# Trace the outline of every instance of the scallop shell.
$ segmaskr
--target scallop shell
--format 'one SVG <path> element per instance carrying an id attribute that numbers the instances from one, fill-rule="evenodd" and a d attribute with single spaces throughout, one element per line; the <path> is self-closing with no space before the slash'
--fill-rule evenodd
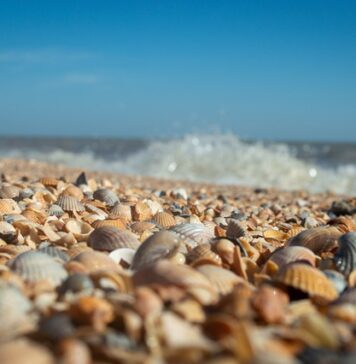
<path id="1" fill-rule="evenodd" d="M 18 197 L 20 192 L 20 190 L 18 187 L 11 185 L 7 186 L 2 186 L 0 189 L 0 198 L 5 199 L 14 199 Z"/>
<path id="2" fill-rule="evenodd" d="M 212 251 L 212 247 L 211 244 L 201 244 L 196 247 L 189 252 L 187 256 L 187 259 L 193 267 L 197 267 L 199 265 L 210 264 L 220 266 L 222 265 L 222 260 L 219 255 L 218 255 Z"/>
<path id="3" fill-rule="evenodd" d="M 79 263 L 89 272 L 94 272 L 100 270 L 119 270 L 119 267 L 113 260 L 103 253 L 95 251 L 85 251 L 73 257 L 75 258 L 70 261 Z"/>
<path id="4" fill-rule="evenodd" d="M 82 221 L 81 221 L 74 219 L 68 219 L 65 225 L 66 232 L 67 231 L 73 234 L 75 238 L 79 241 L 86 241 L 88 238 L 93 229 L 90 225 Z"/>
<path id="5" fill-rule="evenodd" d="M 20 214 L 21 212 L 21 211 L 18 205 L 14 200 L 10 199 L 0 199 L 0 216 L 8 214 Z"/>
<path id="6" fill-rule="evenodd" d="M 210 243 L 214 236 L 212 232 L 203 224 L 196 224 L 185 223 L 174 226 L 170 229 L 179 235 L 183 239 L 185 243 L 188 247 L 193 248 L 200 244 L 206 243 Z"/>
<path id="7" fill-rule="evenodd" d="M 80 201 L 84 198 L 84 195 L 81 189 L 78 187 L 74 185 L 69 185 L 69 186 L 65 188 L 61 194 L 62 195 L 71 196 L 75 198 Z"/>
<path id="8" fill-rule="evenodd" d="M 239 221 L 240 220 L 232 219 L 231 219 L 228 224 L 226 234 L 226 236 L 232 239 L 236 239 L 245 236 L 245 230 L 241 225 Z"/>
<path id="9" fill-rule="evenodd" d="M 119 229 L 124 229 L 126 228 L 125 224 L 122 220 L 118 219 L 108 219 L 106 220 L 96 220 L 92 225 L 95 229 L 101 227 L 108 226 L 112 226 Z"/>
<path id="10" fill-rule="evenodd" d="M 54 246 L 45 246 L 47 247 L 40 248 L 38 251 L 46 254 L 52 257 L 53 258 L 55 258 L 63 263 L 64 263 L 68 262 L 70 258 L 68 254 L 65 251 L 58 248 Z"/>
<path id="11" fill-rule="evenodd" d="M 315 227 L 317 228 L 308 229 L 303 231 L 288 241 L 287 244 L 289 246 L 303 246 L 312 250 L 315 254 L 319 254 L 323 252 L 331 251 L 337 247 L 337 240 L 341 234 L 337 228 L 333 227 Z"/>
<path id="12" fill-rule="evenodd" d="M 67 273 L 63 266 L 59 263 L 53 258 L 47 254 L 37 251 L 30 251 L 19 254 L 13 261 L 9 262 L 10 269 L 19 275 L 24 279 L 30 282 L 37 282 L 42 280 L 46 280 L 50 281 L 53 285 L 57 286 L 67 277 Z"/>
<path id="13" fill-rule="evenodd" d="M 339 240 L 339 248 L 335 254 L 334 259 L 335 265 L 340 272 L 347 276 L 354 270 L 356 269 L 356 233 L 350 232 L 341 236 Z"/>
<path id="14" fill-rule="evenodd" d="M 110 190 L 105 188 L 101 188 L 96 190 L 93 195 L 94 199 L 96 199 L 103 202 L 108 206 L 114 206 L 117 202 L 118 204 L 119 200 L 117 196 L 114 192 Z"/>
<path id="15" fill-rule="evenodd" d="M 153 263 L 160 259 L 169 258 L 173 256 L 178 252 L 181 242 L 179 235 L 173 232 L 165 230 L 163 230 L 154 234 L 144 241 L 137 250 L 132 263 L 132 269 L 136 270 L 140 269 L 145 266 Z"/>
<path id="16" fill-rule="evenodd" d="M 59 195 L 57 202 L 56 200 L 56 205 L 60 206 L 64 211 L 73 212 L 81 212 L 85 210 L 85 209 L 82 203 L 75 198 L 75 197 L 67 195 Z"/>
<path id="17" fill-rule="evenodd" d="M 51 177 L 43 177 L 38 181 L 41 183 L 45 186 L 48 187 L 57 187 L 59 180 L 55 178 Z"/>
<path id="18" fill-rule="evenodd" d="M 312 297 L 318 297 L 330 301 L 337 298 L 338 294 L 333 285 L 323 273 L 317 269 L 309 265 L 296 262 L 282 266 L 275 278 L 275 281 L 291 287 L 295 288 L 308 294 Z"/>
<path id="19" fill-rule="evenodd" d="M 111 209 L 109 215 L 111 219 L 120 218 L 127 222 L 132 220 L 131 207 L 127 205 L 122 204 L 117 202 Z"/>
<path id="20" fill-rule="evenodd" d="M 65 213 L 63 209 L 58 205 L 54 204 L 53 203 L 51 207 L 50 207 L 48 212 L 50 216 L 53 216 L 60 217 Z"/>
<path id="21" fill-rule="evenodd" d="M 176 222 L 174 218 L 170 213 L 164 212 L 159 212 L 153 217 L 153 221 L 157 224 L 163 228 L 169 228 L 175 225 L 176 223 Z"/>
<path id="22" fill-rule="evenodd" d="M 134 234 L 124 230 L 120 230 L 114 227 L 110 226 L 105 226 L 96 229 L 91 233 L 88 239 L 88 245 L 91 246 L 94 250 L 111 251 L 120 248 L 129 248 L 136 249 L 139 247 L 140 243 Z"/>

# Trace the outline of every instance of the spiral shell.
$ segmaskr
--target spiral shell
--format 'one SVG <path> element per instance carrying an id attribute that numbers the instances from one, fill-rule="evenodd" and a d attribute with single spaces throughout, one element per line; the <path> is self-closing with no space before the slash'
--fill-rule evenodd
<path id="1" fill-rule="evenodd" d="M 59 195 L 57 202 L 56 200 L 56 205 L 60 206 L 64 211 L 71 212 L 81 212 L 85 210 L 85 209 L 83 205 L 79 200 L 72 196 L 68 195 Z"/>
<path id="2" fill-rule="evenodd" d="M 176 223 L 174 217 L 170 214 L 166 212 L 157 212 L 153 219 L 154 221 L 154 222 L 163 228 L 169 228 L 175 225 Z"/>
<path id="3" fill-rule="evenodd" d="M 94 230 L 90 235 L 88 239 L 88 245 L 96 250 L 107 251 L 111 251 L 120 248 L 129 248 L 136 249 L 139 247 L 140 243 L 134 234 L 124 230 L 120 230 L 112 226 L 104 226 Z"/>
<path id="4" fill-rule="evenodd" d="M 185 243 L 188 247 L 193 248 L 200 244 L 206 243 L 210 243 L 214 236 L 212 232 L 206 226 L 202 224 L 190 223 L 185 223 L 176 225 L 170 229 L 179 235 L 183 239 Z"/>
<path id="5" fill-rule="evenodd" d="M 117 196 L 114 192 L 110 190 L 105 188 L 101 188 L 96 190 L 93 195 L 94 199 L 96 199 L 103 202 L 108 206 L 114 206 L 117 202 L 118 204 L 119 200 Z"/>
<path id="6" fill-rule="evenodd" d="M 356 233 L 350 232 L 341 236 L 339 240 L 339 247 L 334 257 L 335 267 L 336 265 L 337 269 L 345 275 L 349 275 L 352 271 L 356 269 Z"/>

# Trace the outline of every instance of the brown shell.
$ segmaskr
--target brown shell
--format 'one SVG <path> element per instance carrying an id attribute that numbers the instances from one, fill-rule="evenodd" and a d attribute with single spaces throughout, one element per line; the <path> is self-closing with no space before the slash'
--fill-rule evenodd
<path id="1" fill-rule="evenodd" d="M 14 200 L 10 199 L 0 199 L 0 217 L 1 215 L 10 214 L 17 214 L 21 213 L 21 211 L 18 205 Z"/>
<path id="2" fill-rule="evenodd" d="M 214 236 L 212 232 L 206 226 L 202 224 L 190 223 L 185 223 L 176 225 L 170 229 L 179 235 L 188 247 L 193 248 L 200 244 L 206 243 L 210 243 Z"/>
<path id="3" fill-rule="evenodd" d="M 93 195 L 94 199 L 96 199 L 103 202 L 108 206 L 114 206 L 117 202 L 118 204 L 119 200 L 116 194 L 112 191 L 106 188 L 102 188 L 96 190 Z"/>
<path id="4" fill-rule="evenodd" d="M 100 270 L 120 270 L 120 267 L 109 257 L 103 253 L 94 251 L 85 251 L 75 256 L 72 262 L 77 262 L 81 264 L 88 272 L 92 272 Z"/>
<path id="5" fill-rule="evenodd" d="M 43 177 L 38 181 L 41 183 L 45 186 L 48 187 L 56 187 L 58 185 L 59 181 L 58 179 L 51 177 L 45 177 L 47 176 Z"/>
<path id="6" fill-rule="evenodd" d="M 336 227 L 341 233 L 345 233 L 349 232 L 356 231 L 356 224 L 355 220 L 351 217 L 344 216 L 340 216 L 338 217 L 333 219 L 328 222 L 328 225 L 331 225 Z"/>
<path id="7" fill-rule="evenodd" d="M 182 242 L 179 236 L 173 232 L 165 230 L 161 230 L 163 231 L 158 232 L 151 236 L 143 242 L 137 250 L 132 263 L 132 269 L 136 270 L 140 269 L 145 266 L 153 263 L 160 259 L 169 258 L 173 256 L 177 253 Z"/>
<path id="8" fill-rule="evenodd" d="M 143 222 L 136 222 L 131 225 L 131 230 L 140 235 L 146 231 L 149 230 L 147 231 L 153 230 L 156 226 L 156 225 L 150 222 L 146 221 L 141 221 Z"/>
<path id="9" fill-rule="evenodd" d="M 84 198 L 84 195 L 81 189 L 78 187 L 74 185 L 69 185 L 69 186 L 65 188 L 65 190 L 60 195 L 71 196 L 75 198 L 80 201 Z"/>
<path id="10" fill-rule="evenodd" d="M 37 251 L 28 251 L 18 255 L 13 261 L 9 262 L 10 269 L 19 275 L 25 280 L 31 282 L 36 282 L 44 280 L 48 280 L 55 286 L 59 285 L 67 276 L 67 272 L 59 262 L 50 256 L 44 253 Z"/>
<path id="11" fill-rule="evenodd" d="M 202 244 L 197 246 L 188 253 L 187 258 L 188 262 L 194 267 L 196 267 L 199 265 L 210 264 L 220 266 L 222 265 L 222 261 L 221 257 L 214 252 L 213 253 L 211 244 Z"/>
<path id="12" fill-rule="evenodd" d="M 134 221 L 142 221 L 149 220 L 152 216 L 152 212 L 150 208 L 147 204 L 147 203 L 139 201 L 132 209 L 132 216 Z"/>
<path id="13" fill-rule="evenodd" d="M 319 254 L 330 251 L 334 249 L 338 246 L 337 241 L 341 234 L 339 230 L 334 227 L 325 227 L 323 226 L 305 230 L 295 236 L 287 242 L 287 246 L 303 246 L 312 250 L 315 254 Z"/>
<path id="14" fill-rule="evenodd" d="M 64 211 L 71 212 L 81 212 L 85 210 L 85 209 L 83 205 L 79 200 L 72 196 L 68 195 L 59 195 L 57 202 L 56 200 L 56 205 L 60 206 Z"/>
<path id="15" fill-rule="evenodd" d="M 36 223 L 40 224 L 44 224 L 47 218 L 47 215 L 43 212 L 38 210 L 30 209 L 25 209 L 22 213 L 23 216 L 27 219 Z"/>
<path id="16" fill-rule="evenodd" d="M 140 243 L 134 234 L 127 231 L 118 229 L 112 226 L 104 226 L 96 229 L 91 233 L 88 239 L 88 245 L 92 247 L 95 250 L 107 251 L 111 251 L 120 248 L 129 248 L 136 249 L 139 247 Z"/>
<path id="17" fill-rule="evenodd" d="M 126 227 L 125 223 L 120 219 L 108 219 L 106 220 L 97 220 L 92 223 L 92 225 L 95 229 L 101 227 L 108 226 L 112 226 L 119 229 L 125 229 Z"/>
<path id="18" fill-rule="evenodd" d="M 0 189 L 0 198 L 5 199 L 13 199 L 18 197 L 20 192 L 20 190 L 18 187 L 11 185 L 7 186 L 2 186 Z"/>
<path id="19" fill-rule="evenodd" d="M 170 213 L 166 212 L 158 212 L 153 218 L 154 222 L 156 223 L 163 228 L 169 228 L 175 225 L 176 223 L 176 222 L 174 218 Z"/>
<path id="20" fill-rule="evenodd" d="M 228 224 L 226 232 L 226 236 L 232 239 L 236 239 L 246 235 L 246 233 L 244 228 L 241 225 L 239 221 L 240 220 L 232 219 L 231 219 Z"/>
<path id="21" fill-rule="evenodd" d="M 281 268 L 275 277 L 275 281 L 283 284 L 287 286 L 295 288 L 308 294 L 312 297 L 319 297 L 326 300 L 331 301 L 337 298 L 338 294 L 333 285 L 323 273 L 317 269 L 309 265 L 301 263 L 295 262 L 286 265 Z"/>

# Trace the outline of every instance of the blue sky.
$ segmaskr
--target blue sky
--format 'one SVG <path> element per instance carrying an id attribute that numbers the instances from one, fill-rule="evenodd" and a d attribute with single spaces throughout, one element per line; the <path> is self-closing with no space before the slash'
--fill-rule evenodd
<path id="1" fill-rule="evenodd" d="M 164 137 L 181 135 L 185 133 L 233 132 L 243 137 L 298 140 L 356 140 L 356 1 L 303 0 L 259 1 L 89 1 L 31 1 L 1 0 L 0 5 L 0 134 L 137 137 Z"/>

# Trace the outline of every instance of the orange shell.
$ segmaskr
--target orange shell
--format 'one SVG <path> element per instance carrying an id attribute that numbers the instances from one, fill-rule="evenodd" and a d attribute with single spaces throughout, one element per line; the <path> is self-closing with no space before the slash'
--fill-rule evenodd
<path id="1" fill-rule="evenodd" d="M 21 213 L 21 211 L 18 205 L 14 200 L 10 199 L 0 199 L 0 215 L 11 214 L 17 214 Z"/>
<path id="2" fill-rule="evenodd" d="M 175 225 L 176 223 L 176 222 L 173 216 L 170 214 L 166 212 L 159 212 L 154 216 L 153 220 L 159 225 L 164 228 L 168 228 Z"/>
<path id="3" fill-rule="evenodd" d="M 56 187 L 58 185 L 59 181 L 58 179 L 51 177 L 43 177 L 38 181 L 41 183 L 45 186 L 48 187 Z"/>
<path id="4" fill-rule="evenodd" d="M 111 226 L 115 227 L 119 229 L 125 229 L 126 227 L 124 222 L 120 219 L 109 219 L 105 220 L 97 220 L 92 223 L 92 225 L 95 229 L 100 227 L 107 226 Z"/>
<path id="5" fill-rule="evenodd" d="M 72 196 L 66 195 L 60 195 L 56 203 L 58 205 L 65 211 L 72 212 L 81 212 L 85 210 L 84 206 L 82 204 L 79 200 Z"/>
<path id="6" fill-rule="evenodd" d="M 75 197 L 77 200 L 81 201 L 84 197 L 84 195 L 81 189 L 78 187 L 74 185 L 69 185 L 61 194 L 63 195 Z"/>

